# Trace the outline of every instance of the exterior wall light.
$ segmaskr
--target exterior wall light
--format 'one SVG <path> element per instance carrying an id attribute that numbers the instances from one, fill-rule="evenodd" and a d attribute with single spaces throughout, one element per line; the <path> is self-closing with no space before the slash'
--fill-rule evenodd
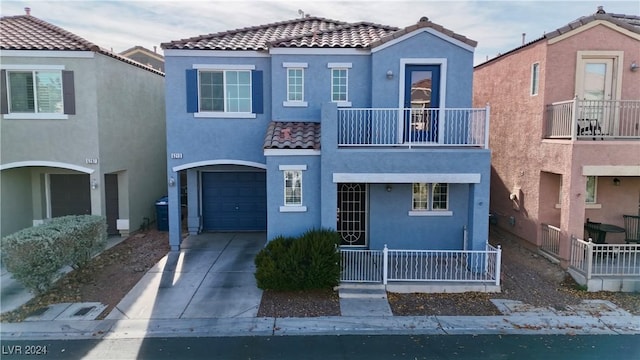
<path id="1" fill-rule="evenodd" d="M 393 74 L 392 70 L 388 70 L 386 73 L 387 80 L 388 79 L 393 79 Z"/>
<path id="2" fill-rule="evenodd" d="M 91 189 L 95 190 L 96 189 L 98 188 L 98 183 L 96 179 L 92 179 L 91 184 Z"/>
<path id="3" fill-rule="evenodd" d="M 176 182 L 174 178 L 172 177 L 170 177 L 168 181 L 168 185 L 172 187 L 175 186 Z"/>
<path id="4" fill-rule="evenodd" d="M 640 67 L 636 61 L 633 61 L 630 66 L 630 70 L 633 72 L 636 72 Z"/>
<path id="5" fill-rule="evenodd" d="M 389 192 L 393 191 L 392 190 L 392 186 L 391 185 L 387 185 L 386 187 L 386 191 Z"/>
<path id="6" fill-rule="evenodd" d="M 621 181 L 620 179 L 616 177 L 616 178 L 613 179 L 613 182 L 614 186 L 620 186 Z"/>

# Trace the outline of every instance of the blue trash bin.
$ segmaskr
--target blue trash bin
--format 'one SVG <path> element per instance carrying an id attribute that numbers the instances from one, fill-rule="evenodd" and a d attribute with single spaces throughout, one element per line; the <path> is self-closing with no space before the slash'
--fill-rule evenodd
<path id="1" fill-rule="evenodd" d="M 156 201 L 155 205 L 156 209 L 156 213 L 157 231 L 169 231 L 168 208 L 168 196 L 164 196 Z"/>

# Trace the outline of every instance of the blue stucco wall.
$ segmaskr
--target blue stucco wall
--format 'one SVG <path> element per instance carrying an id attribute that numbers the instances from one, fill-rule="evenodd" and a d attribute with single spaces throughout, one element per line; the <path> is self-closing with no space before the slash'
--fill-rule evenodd
<path id="1" fill-rule="evenodd" d="M 310 155 L 308 156 L 267 156 L 267 210 L 268 214 L 267 221 L 267 239 L 270 240 L 279 235 L 290 236 L 298 236 L 310 229 L 320 227 L 320 204 L 321 200 L 320 183 L 321 168 L 319 155 Z M 307 165 L 307 170 L 302 170 L 302 192 L 303 206 L 308 207 L 306 212 L 280 212 L 280 207 L 284 205 L 284 178 L 283 171 L 279 170 L 279 165 Z"/>
<path id="2" fill-rule="evenodd" d="M 319 121 L 322 102 L 331 102 L 331 69 L 326 66 L 330 63 L 351 63 L 352 67 L 348 72 L 348 100 L 352 102 L 352 107 L 370 107 L 371 101 L 371 57 L 362 55 L 273 55 L 271 64 L 272 84 L 272 116 L 275 121 L 287 120 L 306 121 Z M 284 62 L 307 63 L 308 67 L 305 69 L 304 84 L 304 101 L 308 102 L 308 107 L 284 107 L 282 102 L 286 100 L 287 69 L 282 66 Z"/>
<path id="3" fill-rule="evenodd" d="M 447 75 L 441 80 L 446 82 L 445 106 L 449 108 L 459 107 L 464 108 L 471 107 L 472 101 L 473 57 L 473 52 L 426 32 L 420 32 L 409 38 L 378 51 L 372 53 L 371 57 L 372 97 L 372 107 L 399 107 L 399 90 L 403 83 L 404 79 L 400 79 L 400 59 L 414 59 L 415 64 L 430 64 L 423 59 L 446 59 Z M 394 77 L 391 81 L 385 77 L 388 70 L 393 71 Z"/>

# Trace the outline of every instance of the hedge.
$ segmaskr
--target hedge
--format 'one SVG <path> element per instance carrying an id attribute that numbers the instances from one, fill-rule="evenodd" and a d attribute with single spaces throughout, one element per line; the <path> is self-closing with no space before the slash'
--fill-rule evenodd
<path id="1" fill-rule="evenodd" d="M 106 244 L 107 228 L 106 219 L 100 216 L 86 215 L 56 217 L 42 225 L 24 229 L 1 239 L 1 251 L 2 262 L 15 279 L 38 294 L 50 288 L 58 277 L 61 269 L 65 266 L 70 266 L 76 269 L 86 265 L 94 255 L 103 250 Z"/>
<path id="2" fill-rule="evenodd" d="M 281 290 L 301 290 L 331 288 L 339 284 L 340 272 L 340 257 L 337 247 L 339 243 L 339 235 L 336 231 L 323 229 L 308 231 L 298 238 L 279 236 L 270 241 L 265 248 L 260 251 L 255 258 L 256 270 L 255 275 L 258 287 L 262 289 Z"/>

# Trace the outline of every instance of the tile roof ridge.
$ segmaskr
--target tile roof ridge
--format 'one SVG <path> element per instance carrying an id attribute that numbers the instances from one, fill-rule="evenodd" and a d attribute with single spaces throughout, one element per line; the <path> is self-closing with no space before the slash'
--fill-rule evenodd
<path id="1" fill-rule="evenodd" d="M 321 21 L 333 23 L 337 25 L 349 24 L 345 22 L 316 16 L 306 16 L 303 18 L 298 18 L 265 24 L 239 28 L 212 33 L 166 42 L 160 44 L 161 48 L 165 48 L 165 46 L 170 46 L 176 44 L 187 42 L 204 40 L 206 39 L 223 36 L 258 30 L 268 29 L 268 28 L 304 22 L 311 21 Z"/>
<path id="2" fill-rule="evenodd" d="M 455 32 L 441 25 L 434 22 L 423 16 L 419 20 L 417 23 L 408 26 L 400 29 L 395 32 L 385 36 L 378 40 L 371 43 L 370 46 L 372 48 L 376 47 L 401 36 L 422 28 L 430 28 L 454 39 L 463 42 L 470 46 L 475 47 L 477 46 L 477 41 L 473 40 Z"/>
<path id="3" fill-rule="evenodd" d="M 334 28 L 321 30 L 316 29 L 316 30 L 307 33 L 274 40 L 267 43 L 269 46 L 273 45 L 277 46 L 279 44 L 288 42 L 299 39 L 302 39 L 309 36 L 329 34 L 335 32 L 337 32 L 362 26 L 371 26 L 376 28 L 380 28 L 385 30 L 396 31 L 401 30 L 395 26 L 385 25 L 363 21 L 359 22 L 351 23 L 344 23 L 341 25 Z"/>
<path id="4" fill-rule="evenodd" d="M 41 26 L 48 28 L 48 29 L 59 33 L 59 34 L 72 39 L 81 43 L 89 49 L 93 51 L 97 51 L 95 49 L 99 48 L 99 46 L 89 41 L 82 37 L 60 27 L 52 24 L 44 20 L 38 18 L 32 15 L 17 15 L 15 16 L 10 16 L 2 17 L 0 20 L 4 20 L 8 18 L 13 19 L 25 19 L 34 23 Z"/>

